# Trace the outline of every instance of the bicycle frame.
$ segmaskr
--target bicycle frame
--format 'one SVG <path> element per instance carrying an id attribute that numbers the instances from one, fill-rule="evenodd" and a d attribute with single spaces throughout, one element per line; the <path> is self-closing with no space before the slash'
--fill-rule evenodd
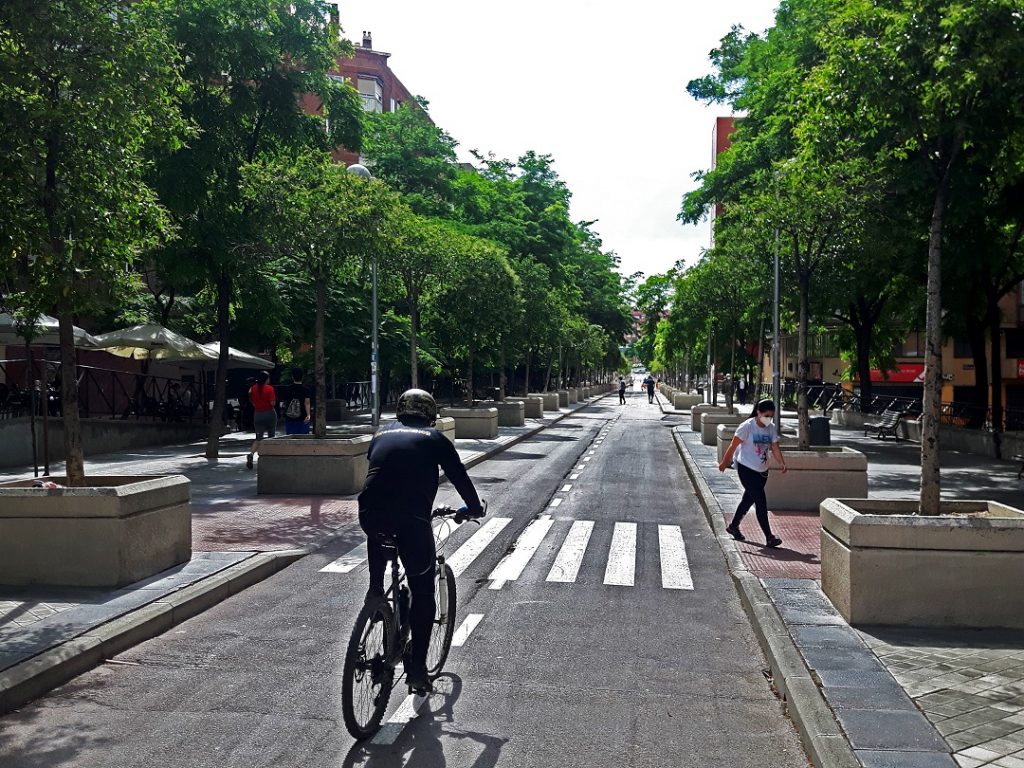
<path id="1" fill-rule="evenodd" d="M 391 568 L 391 584 L 385 596 L 393 617 L 391 637 L 386 638 L 388 651 L 387 662 L 389 666 L 394 667 L 403 659 L 406 633 L 411 633 L 408 614 L 403 617 L 399 605 L 399 596 L 403 588 L 409 590 L 408 584 L 398 563 L 397 550 L 393 557 L 389 556 Z M 435 588 L 435 596 L 439 609 L 437 623 L 443 624 L 447 622 L 449 609 L 448 600 L 447 577 L 444 555 L 439 553 L 436 557 L 437 566 L 435 577 L 437 581 Z M 412 596 L 409 592 L 410 604 Z"/>

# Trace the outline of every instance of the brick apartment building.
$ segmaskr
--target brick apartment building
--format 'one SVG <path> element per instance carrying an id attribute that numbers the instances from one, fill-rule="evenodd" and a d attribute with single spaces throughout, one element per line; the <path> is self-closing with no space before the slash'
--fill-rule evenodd
<path id="1" fill-rule="evenodd" d="M 339 58 L 328 76 L 341 83 L 347 83 L 356 88 L 367 112 L 394 112 L 401 104 L 416 104 L 415 98 L 389 67 L 391 54 L 373 49 L 372 32 L 363 31 L 361 43 L 355 44 L 355 55 L 351 58 Z M 335 154 L 336 161 L 347 165 L 361 161 L 361 155 L 340 147 Z M 311 113 L 319 111 L 321 105 L 316 97 L 310 94 L 302 100 L 303 109 Z M 337 22 L 336 12 L 332 12 L 332 20 Z"/>

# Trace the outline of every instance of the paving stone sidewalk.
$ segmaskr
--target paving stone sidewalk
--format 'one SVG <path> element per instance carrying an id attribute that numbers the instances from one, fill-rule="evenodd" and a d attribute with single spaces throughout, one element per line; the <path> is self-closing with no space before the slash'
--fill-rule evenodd
<path id="1" fill-rule="evenodd" d="M 745 567 L 760 578 L 809 669 L 816 675 L 826 699 L 863 766 L 895 766 L 1024 768 L 1024 636 L 1020 632 L 849 627 L 820 591 L 820 571 L 808 574 L 808 565 L 820 568 L 820 525 L 815 514 L 773 513 L 773 523 L 789 552 L 775 552 L 745 542 L 737 546 Z M 920 475 L 916 467 L 919 447 L 911 443 L 865 439 L 861 431 L 832 428 L 832 445 L 850 445 L 869 456 L 869 495 L 882 498 L 915 498 Z M 1024 485 L 1016 482 L 1016 465 L 963 453 L 943 452 L 944 494 L 990 498 L 1020 506 Z M 684 419 L 676 431 L 724 516 L 729 516 L 741 493 L 732 473 L 719 474 L 716 450 L 701 443 Z M 749 517 L 742 528 L 752 538 L 761 534 Z"/>

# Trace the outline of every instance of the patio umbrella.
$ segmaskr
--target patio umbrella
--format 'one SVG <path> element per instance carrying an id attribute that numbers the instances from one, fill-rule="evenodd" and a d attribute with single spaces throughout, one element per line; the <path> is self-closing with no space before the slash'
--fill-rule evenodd
<path id="1" fill-rule="evenodd" d="M 239 369 L 258 369 L 271 370 L 275 367 L 273 363 L 260 357 L 246 353 L 233 347 L 228 347 L 228 368 Z M 205 369 L 208 364 L 216 364 L 219 358 L 220 348 L 219 342 L 211 342 L 198 345 L 205 355 L 201 358 L 187 357 L 178 358 L 172 357 L 163 358 L 162 362 L 182 365 L 199 364 Z"/>
<path id="2" fill-rule="evenodd" d="M 15 319 L 8 313 L 0 313 L 0 344 L 9 345 L 23 345 L 27 342 L 34 345 L 43 346 L 59 346 L 59 320 L 47 315 L 39 315 L 33 325 L 35 333 L 31 339 L 26 339 L 21 328 L 17 325 Z M 90 348 L 95 346 L 95 338 L 80 327 L 74 326 L 73 333 L 76 346 Z"/>
<path id="3" fill-rule="evenodd" d="M 95 347 L 117 356 L 142 360 L 161 361 L 204 360 L 208 356 L 199 344 L 184 336 L 157 324 L 143 324 L 95 336 Z"/>

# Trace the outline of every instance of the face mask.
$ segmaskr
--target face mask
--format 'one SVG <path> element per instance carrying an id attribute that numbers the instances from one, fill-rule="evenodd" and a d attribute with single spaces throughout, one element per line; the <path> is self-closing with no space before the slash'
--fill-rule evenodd
<path id="1" fill-rule="evenodd" d="M 762 417 L 761 420 L 764 427 L 771 427 L 773 424 L 773 417 Z"/>

